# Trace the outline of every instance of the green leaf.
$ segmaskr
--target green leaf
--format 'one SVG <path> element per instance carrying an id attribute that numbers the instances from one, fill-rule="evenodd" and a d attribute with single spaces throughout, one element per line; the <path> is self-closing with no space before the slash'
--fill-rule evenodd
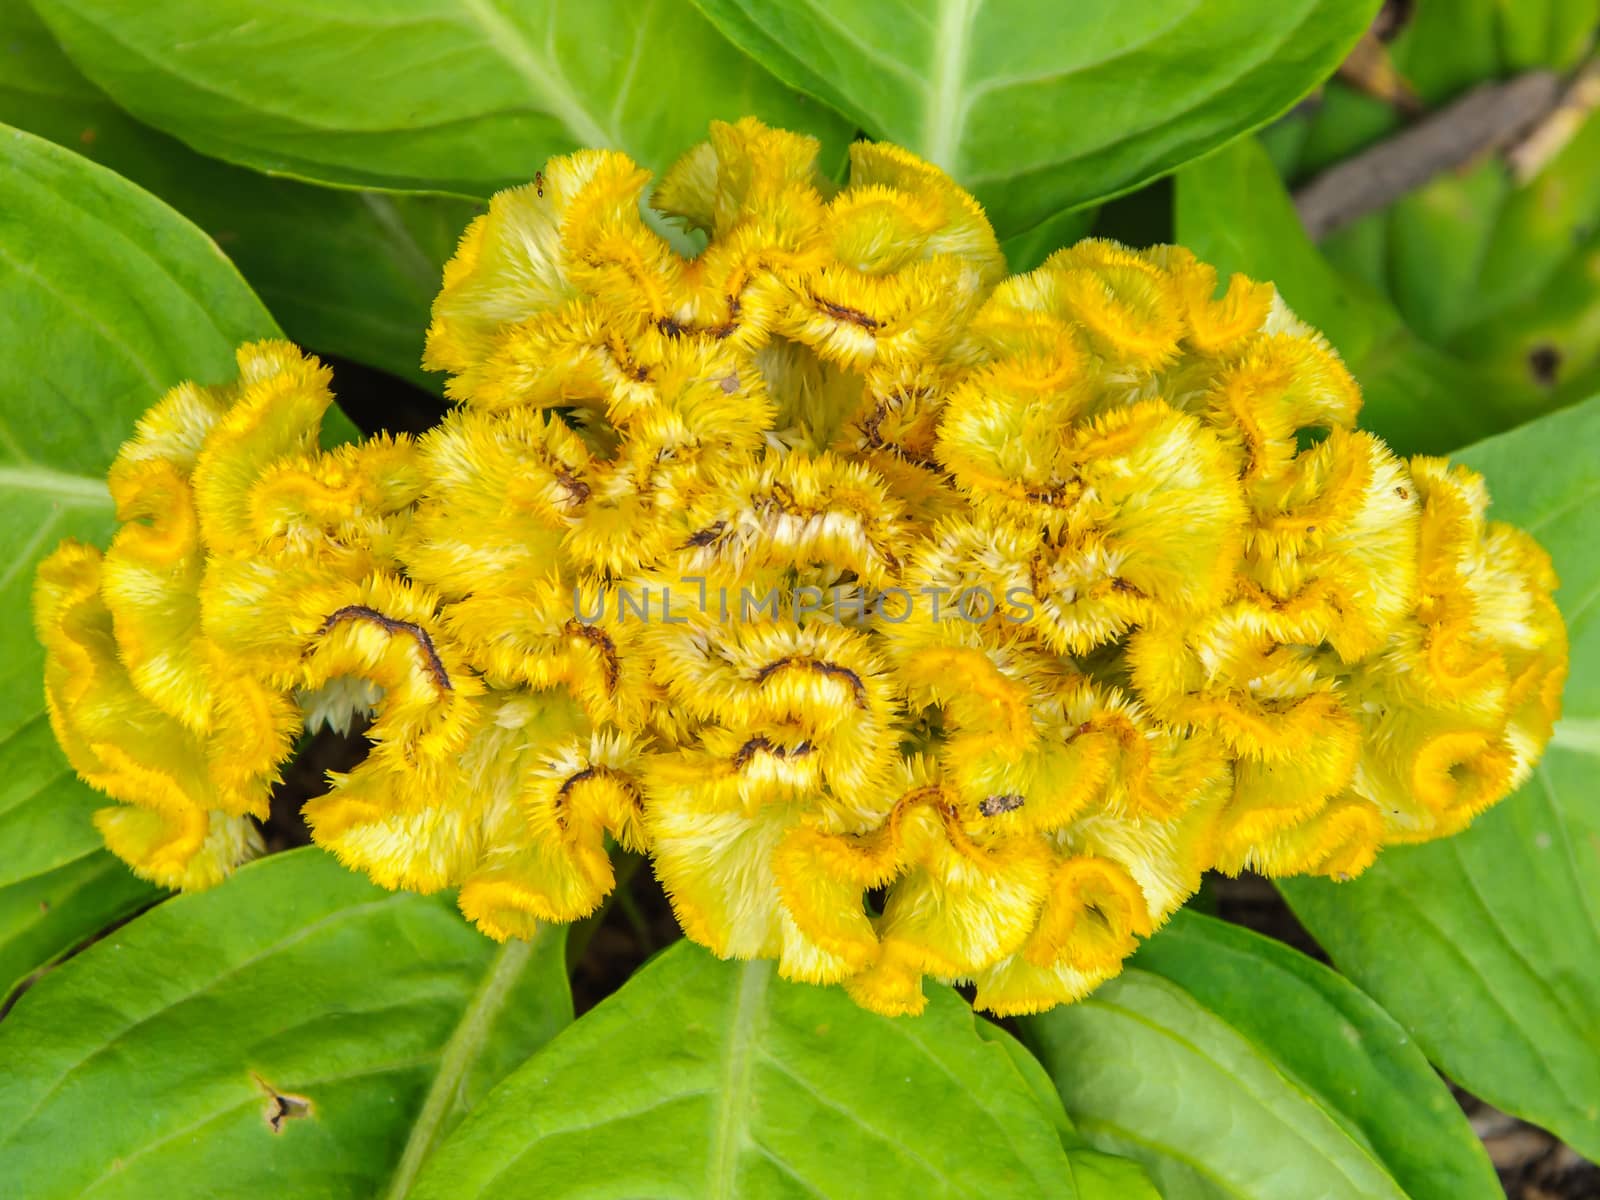
<path id="1" fill-rule="evenodd" d="M 1514 423 L 1523 416 L 1497 389 L 1485 385 L 1466 364 L 1416 337 L 1389 303 L 1369 287 L 1338 272 L 1309 240 L 1266 151 L 1253 139 L 1245 139 L 1187 168 L 1177 176 L 1175 214 L 1177 239 L 1225 273 L 1237 271 L 1257 279 L 1274 281 L 1297 314 L 1326 334 L 1353 371 L 1365 394 L 1360 424 L 1380 434 L 1400 453 L 1441 452 Z"/>
<path id="2" fill-rule="evenodd" d="M 1568 143 L 1528 181 L 1517 181 L 1501 156 L 1486 156 L 1469 170 L 1448 171 L 1375 213 L 1327 236 L 1321 248 L 1333 265 L 1383 296 L 1415 334 L 1469 367 L 1479 392 L 1493 392 L 1507 427 L 1592 393 L 1600 379 L 1600 304 L 1592 281 L 1600 263 L 1600 119 L 1567 113 L 1577 126 Z M 1536 66 L 1566 71 L 1581 59 L 1600 20 L 1600 0 L 1535 0 L 1510 6 L 1494 0 L 1423 2 L 1389 49 L 1393 67 L 1434 107 L 1474 85 Z M 1300 178 L 1366 147 L 1399 127 L 1402 118 L 1393 106 L 1335 83 L 1330 84 L 1321 102 L 1282 121 L 1267 134 L 1275 162 L 1286 177 Z"/>
<path id="3" fill-rule="evenodd" d="M 1480 300 L 1476 293 L 1494 213 L 1505 197 L 1509 183 L 1502 165 L 1490 163 L 1465 175 L 1446 174 L 1388 207 L 1331 234 L 1322 243 L 1323 254 L 1338 268 L 1369 283 L 1375 291 L 1385 296 L 1418 335 L 1438 345 L 1446 341 L 1449 333 Z"/>
<path id="4" fill-rule="evenodd" d="M 1004 241 L 1002 247 L 1010 271 L 1019 274 L 1034 270 L 1058 249 L 1071 245 L 1089 235 L 1098 213 L 1098 208 L 1090 207 L 1070 210 L 1048 219 L 1029 230 Z"/>
<path id="5" fill-rule="evenodd" d="M 1134 1159 L 1082 1147 L 1071 1148 L 1072 1180 L 1078 1195 L 1083 1200 L 1164 1200 L 1145 1171 Z"/>
<path id="6" fill-rule="evenodd" d="M 1259 137 L 1269 151 L 1281 175 L 1297 183 L 1364 148 L 1399 128 L 1402 116 L 1391 103 L 1352 89 L 1336 79 L 1330 80 L 1321 93 L 1260 133 Z"/>
<path id="7" fill-rule="evenodd" d="M 1411 1200 L 1498 1200 L 1504 1195 L 1490 1160 L 1454 1098 L 1414 1042 L 1393 1017 L 1339 974 L 1288 946 L 1233 924 L 1181 910 L 1163 931 L 1143 945 L 1133 964 L 1173 981 L 1261 1049 L 1355 1137 L 1374 1152 Z"/>
<path id="8" fill-rule="evenodd" d="M 276 173 L 345 186 L 482 195 L 529 180 L 547 157 L 590 146 L 622 149 L 657 170 L 706 136 L 708 120 L 754 114 L 777 125 L 817 134 L 836 146 L 852 132 L 836 115 L 783 87 L 719 36 L 686 0 L 559 0 L 514 4 L 501 0 L 374 0 L 358 5 L 281 5 L 265 0 L 149 0 L 132 8 L 119 0 L 38 0 L 37 9 L 82 71 L 134 116 L 209 155 Z"/>
<path id="9" fill-rule="evenodd" d="M 1052 1075 L 1075 1127 L 1097 1147 L 1140 1160 L 1164 1196 L 1196 1200 L 1267 1200 L 1305 1196 L 1328 1200 L 1404 1200 L 1405 1194 L 1363 1136 L 1283 1067 L 1273 1045 L 1258 1041 L 1254 1031 L 1236 1026 L 1180 982 L 1131 966 L 1084 999 L 1023 1021 L 1023 1033 Z M 1305 1004 L 1305 989 L 1284 989 L 1282 979 L 1263 972 L 1235 1002 L 1269 1006 L 1288 997 Z M 1294 1020 L 1294 1010 L 1284 1010 L 1283 1020 Z"/>
<path id="10" fill-rule="evenodd" d="M 1497 196 L 1498 211 L 1483 238 L 1480 272 L 1464 284 L 1471 302 L 1444 332 L 1458 352 L 1493 362 L 1495 355 L 1478 347 L 1478 338 L 1495 332 L 1525 334 L 1544 312 L 1571 308 L 1564 293 L 1577 293 L 1590 304 L 1579 312 L 1587 325 L 1594 325 L 1593 276 L 1600 251 L 1600 122 L 1592 116 L 1567 150 L 1527 186 Z M 1593 332 L 1579 331 L 1588 341 L 1568 349 L 1568 366 L 1594 357 Z"/>
<path id="11" fill-rule="evenodd" d="M 103 475 L 138 415 L 167 388 L 189 376 L 212 382 L 231 376 L 235 341 L 277 333 L 271 318 L 211 240 L 157 200 L 99 166 L 24 133 L 0 127 L 0 169 L 8 183 L 0 215 L 0 393 L 7 398 L 0 419 L 0 608 L 8 617 L 0 627 L 0 847 L 0 921 L 8 931 L 3 984 L 93 932 L 135 900 L 138 889 L 91 859 L 101 842 L 88 817 L 105 799 L 76 780 L 55 743 L 46 718 L 42 688 L 43 657 L 28 620 L 34 566 L 64 537 L 104 542 L 115 518 Z M 66 887 L 74 898 L 47 921 L 24 919 L 25 910 Z"/>
<path id="12" fill-rule="evenodd" d="M 1600 0 L 1418 0 L 1413 0 L 1399 33 L 1386 47 L 1391 65 L 1425 107 L 1435 108 L 1475 86 L 1539 67 L 1565 73 L 1578 65 L 1592 46 L 1600 19 Z M 1403 114 L 1393 105 L 1332 79 L 1316 102 L 1290 115 L 1264 134 L 1285 177 L 1298 179 L 1322 169 L 1369 146 L 1403 125 Z"/>
<path id="13" fill-rule="evenodd" d="M 1502 0 L 1420 0 L 1413 15 L 1389 49 L 1394 64 L 1426 102 L 1435 103 L 1482 81 L 1542 67 L 1565 71 L 1577 65 L 1592 44 L 1596 27 L 1600 25 L 1600 0 L 1521 0 L 1511 5 Z"/>
<path id="14" fill-rule="evenodd" d="M 1389 848 L 1361 877 L 1342 886 L 1319 880 L 1283 880 L 1280 886 L 1298 915 L 1343 970 L 1394 1014 L 1445 1073 L 1495 1106 L 1548 1127 L 1589 1158 L 1600 1158 L 1600 864 L 1600 554 L 1593 535 L 1593 511 L 1600 484 L 1594 449 L 1600 442 L 1600 399 L 1594 399 L 1465 450 L 1458 458 L 1485 474 L 1493 500 L 1489 516 L 1529 528 L 1550 552 L 1563 585 L 1557 595 L 1572 642 L 1572 669 L 1554 741 L 1530 783 L 1454 837 L 1419 846 Z"/>
<path id="15" fill-rule="evenodd" d="M 904 145 L 950 171 L 983 201 L 1000 236 L 1011 237 L 1062 211 L 1128 191 L 1275 117 L 1328 76 L 1377 11 L 1374 0 L 1284 0 L 1278 3 L 1218 4 L 1187 0 L 1150 0 L 1134 5 L 1092 0 L 1065 5 L 1028 0 L 948 0 L 918 7 L 887 0 L 865 0 L 843 8 L 762 0 L 695 0 L 726 34 L 780 77 L 842 111 L 874 136 Z"/>
<path id="16" fill-rule="evenodd" d="M 423 335 L 444 264 L 477 206 L 471 202 L 439 197 L 356 194 L 271 178 L 197 155 L 181 143 L 133 121 L 76 70 L 25 0 L 0 5 L 0 120 L 43 136 L 113 169 L 177 208 L 219 242 L 295 342 L 371 365 L 438 392 L 442 378 L 420 369 Z"/>
<path id="17" fill-rule="evenodd" d="M 933 987 L 927 1014 L 917 1019 L 885 1019 L 858 1009 L 840 990 L 781 982 L 770 962 L 724 963 L 685 941 L 670 947 L 507 1079 L 441 1148 L 422 1173 L 416 1196 L 466 1200 L 473 1197 L 649 1197 L 713 1200 L 728 1197 L 1071 1197 L 1071 1171 L 1056 1125 L 1005 1047 L 979 1035 L 971 1009 L 951 990 Z"/>
<path id="18" fill-rule="evenodd" d="M 1474 366 L 1531 416 L 1565 400 L 1583 398 L 1571 386 L 1600 362 L 1600 303 L 1592 282 L 1600 260 L 1600 119 L 1590 116 L 1567 145 L 1528 183 L 1516 185 L 1503 162 L 1492 159 L 1467 175 L 1444 175 L 1419 191 L 1329 239 L 1326 249 L 1333 262 L 1364 274 L 1388 292 L 1413 329 Z"/>
<path id="19" fill-rule="evenodd" d="M 121 862 L 103 850 L 95 850 L 56 869 L 29 877 L 0 889 L 0 1003 L 33 971 L 67 952 L 98 931 L 145 906 L 162 895 L 157 889 L 132 875 Z"/>
<path id="20" fill-rule="evenodd" d="M 309 847 L 247 865 L 216 890 L 171 899 L 97 943 L 28 990 L 0 1026 L 0 1157 L 10 1194 L 22 1198 L 189 1196 L 321 1198 L 406 1194 L 411 1176 L 433 1143 L 498 1080 L 571 1018 L 559 929 L 532 943 L 494 944 L 467 926 L 447 899 L 385 892 Z"/>
<path id="21" fill-rule="evenodd" d="M 979 1034 L 1004 1049 L 1041 1107 L 1049 1113 L 1069 1154 L 1073 1183 L 1080 1200 L 1162 1200 L 1140 1164 L 1131 1159 L 1098 1151 L 1082 1138 L 1067 1115 L 1052 1080 L 1039 1061 L 1023 1044 L 1000 1026 L 980 1018 L 975 1025 Z"/>

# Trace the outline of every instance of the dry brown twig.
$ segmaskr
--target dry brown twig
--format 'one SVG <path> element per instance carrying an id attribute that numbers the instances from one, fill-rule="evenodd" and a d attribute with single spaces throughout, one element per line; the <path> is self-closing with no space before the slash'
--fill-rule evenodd
<path id="1" fill-rule="evenodd" d="M 1564 93 L 1559 104 L 1506 152 L 1505 157 L 1516 183 L 1523 184 L 1535 177 L 1576 134 L 1592 111 L 1600 104 L 1600 61 L 1590 60 L 1577 74 Z"/>
<path id="2" fill-rule="evenodd" d="M 1308 233 L 1316 239 L 1389 204 L 1437 176 L 1493 152 L 1509 148 L 1559 110 L 1565 92 L 1560 75 L 1542 70 L 1529 72 L 1502 83 L 1483 84 L 1390 137 L 1324 171 L 1294 194 L 1295 206 Z"/>

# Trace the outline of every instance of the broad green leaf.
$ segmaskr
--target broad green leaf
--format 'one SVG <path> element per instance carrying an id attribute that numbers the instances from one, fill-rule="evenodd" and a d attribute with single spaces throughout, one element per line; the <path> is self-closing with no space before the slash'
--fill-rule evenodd
<path id="1" fill-rule="evenodd" d="M 1073 1147 L 1069 1144 L 1073 1186 L 1081 1200 L 1164 1200 L 1145 1171 L 1135 1159 L 1095 1150 L 1086 1146 Z"/>
<path id="2" fill-rule="evenodd" d="M 1284 944 L 1229 923 L 1182 910 L 1163 931 L 1142 946 L 1133 964 L 1174 982 L 1258 1047 L 1354 1136 L 1373 1151 L 1411 1200 L 1498 1200 L 1503 1194 L 1488 1156 L 1453 1097 L 1409 1035 L 1376 1002 L 1332 970 Z"/>
<path id="3" fill-rule="evenodd" d="M 1417 338 L 1390 304 L 1369 287 L 1338 272 L 1309 240 L 1269 157 L 1257 141 L 1245 139 L 1185 169 L 1176 177 L 1176 238 L 1225 273 L 1235 271 L 1276 283 L 1288 304 L 1307 322 L 1322 330 L 1340 352 L 1364 390 L 1361 424 L 1383 436 L 1401 453 L 1443 451 L 1511 424 L 1522 415 L 1508 398 L 1476 376 L 1465 363 Z"/>
<path id="4" fill-rule="evenodd" d="M 780 77 L 837 108 L 874 136 L 904 145 L 950 171 L 985 203 L 1002 238 L 1024 231 L 1059 212 L 1130 190 L 1277 116 L 1331 73 L 1378 8 L 1374 0 L 1288 0 L 1222 4 L 1190 0 L 1147 0 L 1139 5 L 1088 0 L 1066 5 L 1038 0 L 943 0 L 912 6 L 893 0 L 863 0 L 848 6 L 788 3 L 783 0 L 695 0 L 723 31 Z"/>
<path id="5" fill-rule="evenodd" d="M 817 134 L 835 146 L 852 132 L 838 116 L 781 85 L 722 38 L 686 0 L 374 0 L 354 5 L 282 4 L 264 0 L 148 0 L 133 7 L 118 0 L 38 0 L 37 9 L 83 72 L 137 118 L 207 154 L 274 173 L 345 186 L 454 193 L 477 197 L 529 180 L 547 157 L 593 146 L 625 150 L 646 166 L 660 170 L 705 136 L 709 120 L 755 114 L 773 124 Z"/>
<path id="6" fill-rule="evenodd" d="M 115 170 L 178 209 L 218 241 L 294 341 L 373 366 L 438 391 L 441 377 L 421 371 L 420 360 L 431 300 L 439 287 L 442 267 L 476 208 L 472 202 L 439 197 L 393 196 L 317 188 L 240 169 L 197 154 L 179 142 L 133 121 L 72 66 L 25 0 L 0 5 L 0 120 L 47 138 Z"/>
<path id="7" fill-rule="evenodd" d="M 1023 1032 L 1054 1079 L 1075 1127 L 1097 1147 L 1140 1160 L 1164 1196 L 1195 1200 L 1280 1200 L 1284 1197 L 1317 1197 L 1321 1200 L 1404 1200 L 1406 1194 L 1362 1135 L 1280 1064 L 1276 1051 L 1175 980 L 1131 966 L 1084 999 L 1023 1021 Z M 1285 997 L 1282 983 L 1263 972 L 1235 1002 L 1270 1004 Z M 1302 991 L 1287 993 L 1302 1005 L 1308 998 Z"/>
<path id="8" fill-rule="evenodd" d="M 531 943 L 494 944 L 467 925 L 447 899 L 384 891 L 308 847 L 247 865 L 216 890 L 172 899 L 101 940 L 27 991 L 0 1027 L 0 1177 L 17 1200 L 212 1195 L 245 1199 L 402 1196 L 430 1147 L 503 1076 L 571 1018 L 559 930 Z"/>
<path id="9" fill-rule="evenodd" d="M 27 134 L 0 127 L 0 171 L 7 183 L 0 217 L 0 486 L 0 681 L 0 906 L 6 927 L 22 933 L 15 905 L 75 880 L 74 900 L 7 950 L 22 956 L 24 944 L 42 951 L 35 963 L 7 962 L 24 970 L 94 932 L 133 895 L 133 884 L 85 862 L 101 845 L 88 815 L 106 800 L 77 781 L 58 749 L 46 719 L 42 690 L 42 655 L 29 621 L 33 571 L 38 561 L 66 536 L 104 543 L 114 521 L 103 474 L 140 413 L 171 385 L 194 376 L 211 383 L 231 376 L 235 341 L 277 333 L 273 321 L 211 240 L 157 200 L 99 166 Z"/>
<path id="10" fill-rule="evenodd" d="M 1002 244 L 1009 270 L 1015 273 L 1025 273 L 1038 267 L 1055 251 L 1088 236 L 1099 211 L 1091 207 L 1070 210 L 1048 219 L 1031 229 L 1006 240 Z"/>
<path id="11" fill-rule="evenodd" d="M 560 1035 L 497 1088 L 430 1160 L 420 1177 L 415 1200 L 491 1197 L 717 1200 L 735 1197 L 1072 1197 L 1071 1169 L 1054 1121 L 1005 1048 L 978 1034 L 972 1010 L 951 990 L 933 987 L 927 1014 L 915 1019 L 883 1019 L 858 1008 L 839 990 L 782 982 L 770 962 L 725 963 L 682 941 L 642 968 L 623 988 Z"/>
<path id="12" fill-rule="evenodd" d="M 69 863 L 0 888 L 0 1003 L 33 971 L 65 953 L 95 933 L 157 899 L 162 894 L 151 885 L 134 877 L 119 860 L 103 850 L 94 850 Z"/>
<path id="13" fill-rule="evenodd" d="M 1317 880 L 1284 880 L 1280 885 L 1298 915 L 1341 968 L 1399 1019 L 1433 1061 L 1455 1080 L 1497 1107 L 1548 1127 L 1589 1158 L 1600 1158 L 1600 785 L 1600 559 L 1592 526 L 1600 485 L 1600 398 L 1466 449 L 1458 458 L 1485 474 L 1493 498 L 1489 516 L 1529 528 L 1550 552 L 1562 582 L 1557 595 L 1572 642 L 1572 669 L 1554 742 L 1528 785 L 1455 837 L 1419 846 L 1388 848 L 1364 875 L 1342 886 Z"/>
<path id="14" fill-rule="evenodd" d="M 980 1035 L 1004 1049 L 1041 1107 L 1049 1113 L 1069 1154 L 1073 1185 L 1080 1200 L 1162 1200 L 1138 1161 L 1096 1150 L 1078 1133 L 1066 1113 L 1052 1080 L 1039 1061 L 1023 1044 L 1001 1027 L 987 1020 L 979 1019 L 976 1026 Z"/>

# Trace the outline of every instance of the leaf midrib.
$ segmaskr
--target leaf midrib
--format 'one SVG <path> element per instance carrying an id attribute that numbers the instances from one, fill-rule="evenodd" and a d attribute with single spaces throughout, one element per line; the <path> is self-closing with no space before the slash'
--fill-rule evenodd
<path id="1" fill-rule="evenodd" d="M 751 1093 L 766 992 L 772 975 L 772 963 L 766 959 L 743 964 L 724 1046 L 724 1059 L 717 1104 L 713 1108 L 712 1146 L 709 1157 L 708 1200 L 737 1200 L 738 1157 L 747 1140 Z"/>
<path id="2" fill-rule="evenodd" d="M 534 97 L 548 106 L 549 112 L 567 128 L 579 146 L 621 148 L 622 141 L 615 132 L 604 129 L 576 95 L 565 75 L 554 69 L 554 62 L 542 62 L 525 33 L 490 0 L 459 0 L 462 8 L 485 34 L 488 48 L 528 84 Z"/>
<path id="3" fill-rule="evenodd" d="M 463 1081 L 478 1058 L 513 987 L 532 960 L 537 940 L 511 939 L 500 948 L 442 1052 L 436 1072 L 385 1194 L 386 1200 L 404 1200 L 446 1120 L 457 1103 Z"/>
<path id="4" fill-rule="evenodd" d="M 962 86 L 968 60 L 969 30 L 984 0 L 942 0 L 934 28 L 933 73 L 927 85 L 928 104 L 924 115 L 923 152 L 931 162 L 947 170 L 954 169 L 965 115 Z"/>
<path id="5" fill-rule="evenodd" d="M 34 464 L 0 464 L 0 491 L 25 492 L 53 496 L 67 506 L 112 509 L 114 505 L 103 476 L 91 476 L 59 471 Z"/>

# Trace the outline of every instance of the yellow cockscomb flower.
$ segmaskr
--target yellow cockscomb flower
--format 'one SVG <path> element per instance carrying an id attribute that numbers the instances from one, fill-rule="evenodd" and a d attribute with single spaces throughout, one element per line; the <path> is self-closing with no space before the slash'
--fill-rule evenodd
<path id="1" fill-rule="evenodd" d="M 388 887 L 457 888 L 464 913 L 499 939 L 593 913 L 613 886 L 612 845 L 648 854 L 687 935 L 725 956 L 774 958 L 788 978 L 843 985 L 861 1004 L 889 1014 L 919 1011 L 924 977 L 974 983 L 981 1008 L 1029 1012 L 1083 996 L 1195 892 L 1206 869 L 1356 875 L 1387 844 L 1450 834 L 1525 779 L 1552 732 L 1567 660 L 1549 560 L 1525 533 L 1486 521 L 1482 480 L 1436 459 L 1401 460 L 1355 424 L 1361 393 L 1335 352 L 1264 283 L 1218 276 L 1186 250 L 1085 241 L 1010 279 L 982 209 L 944 174 L 897 147 L 856 143 L 843 186 L 819 173 L 815 141 L 747 121 L 722 125 L 662 178 L 651 202 L 706 244 L 684 258 L 643 217 L 648 175 L 620 153 L 590 150 L 550 162 L 533 185 L 500 194 L 466 232 L 435 304 L 425 357 L 459 406 L 426 437 L 318 451 L 315 427 L 329 400 L 323 371 L 282 344 L 245 347 L 234 388 L 177 388 L 147 416 L 110 474 L 123 525 L 107 553 L 68 544 L 41 567 L 36 600 L 53 722 L 76 769 L 127 806 L 100 815 L 108 844 L 143 873 L 178 887 L 207 886 L 251 850 L 268 791 L 300 728 L 362 720 L 370 754 L 305 808 L 314 839 Z"/>
<path id="2" fill-rule="evenodd" d="M 252 817 L 265 818 L 270 790 L 303 722 L 293 696 L 303 636 L 320 615 L 296 613 L 300 587 L 360 577 L 383 553 L 392 514 L 409 504 L 416 477 L 396 461 L 397 445 L 382 439 L 317 458 L 318 425 L 331 400 L 326 371 L 285 343 L 256 343 L 238 351 L 239 381 L 229 388 L 179 386 L 146 414 L 112 466 L 108 480 L 122 525 L 103 556 L 91 547 L 66 543 L 39 568 L 34 610 L 47 655 L 46 695 L 55 732 L 80 776 L 128 806 L 102 809 L 95 818 L 109 846 L 147 879 L 180 888 L 209 886 L 261 847 Z"/>

